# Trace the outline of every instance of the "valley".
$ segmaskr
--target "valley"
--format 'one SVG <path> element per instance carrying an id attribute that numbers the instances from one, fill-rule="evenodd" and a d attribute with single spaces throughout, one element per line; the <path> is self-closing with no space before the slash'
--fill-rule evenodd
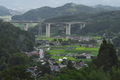
<path id="1" fill-rule="evenodd" d="M 120 31 L 119 32 L 120 26 L 120 7 L 116 7 L 100 5 L 94 6 L 79 5 L 72 3 L 67 3 L 62 6 L 51 8 L 53 7 L 45 6 L 40 8 L 28 10 L 28 11 L 23 13 L 11 10 L 4 7 L 0 10 L 6 10 L 4 11 L 0 11 L 0 68 L 0 80 L 99 80 L 119 80 L 120 68 Z"/>

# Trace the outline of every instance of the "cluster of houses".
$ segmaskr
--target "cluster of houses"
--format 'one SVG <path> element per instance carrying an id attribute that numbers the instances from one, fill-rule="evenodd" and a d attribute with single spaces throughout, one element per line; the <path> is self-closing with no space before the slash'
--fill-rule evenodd
<path id="1" fill-rule="evenodd" d="M 89 37 L 73 37 L 69 36 L 65 37 L 57 36 L 53 38 L 57 39 L 55 38 L 65 39 L 78 40 L 79 42 L 84 41 L 88 41 L 93 40 Z M 60 43 L 56 42 L 50 42 L 47 40 L 43 40 L 45 39 L 41 40 L 36 40 L 35 43 L 37 44 L 41 44 L 47 46 L 51 45 L 51 43 L 54 45 L 62 45 Z M 78 44 L 76 45 L 80 45 L 84 47 L 94 47 L 94 44 L 87 44 L 83 43 L 85 44 L 81 43 L 83 44 Z"/>
<path id="2" fill-rule="evenodd" d="M 62 64 L 62 61 L 65 60 L 67 61 L 68 60 L 67 57 L 62 57 L 64 58 L 61 58 L 57 60 L 52 58 L 47 61 L 48 63 L 49 61 L 49 65 L 51 73 L 60 72 L 61 68 L 67 67 L 67 64 Z M 83 41 L 88 41 L 92 39 L 88 37 L 73 37 L 67 36 L 69 37 L 63 37 L 57 36 L 53 38 L 62 38 L 74 40 Z M 72 61 L 73 67 L 75 67 L 77 69 L 83 68 L 84 66 L 88 66 L 85 62 L 81 61 Z M 83 59 L 92 59 L 94 56 L 90 54 L 86 53 L 81 53 L 83 54 L 79 54 L 79 56 L 74 56 L 74 58 Z M 34 67 L 29 67 L 27 71 L 32 73 L 33 76 L 37 76 L 39 73 L 43 73 L 40 71 L 36 73 L 35 73 L 38 67 L 36 66 Z M 40 43 L 41 44 L 48 47 L 49 49 L 49 43 L 51 43 L 47 40 L 36 40 L 35 42 L 36 44 Z M 29 56 L 30 56 L 34 54 L 41 56 L 41 52 L 37 50 L 27 53 L 27 52 L 25 53 Z M 40 56 L 36 61 L 42 61 L 42 65 L 46 64 L 45 60 L 44 62 L 44 56 L 42 60 Z M 81 44 L 81 46 L 93 47 L 92 43 L 91 45 L 85 44 Z M 59 45 L 61 44 L 57 44 L 55 43 L 53 44 Z"/>
<path id="3" fill-rule="evenodd" d="M 95 58 L 95 56 L 89 53 L 80 53 L 76 54 L 80 56 L 74 56 L 74 58 L 79 59 L 91 59 Z"/>
<path id="4" fill-rule="evenodd" d="M 61 36 L 56 36 L 53 38 L 55 38 L 68 39 L 81 41 L 88 41 L 92 39 L 89 37 L 82 37 L 70 36 L 63 37 Z"/>
<path id="5" fill-rule="evenodd" d="M 58 60 L 52 58 L 51 58 L 48 60 L 51 73 L 61 72 L 60 71 L 60 69 L 68 66 L 66 65 L 68 64 L 62 64 L 63 59 L 64 60 L 68 61 L 67 58 L 68 57 L 64 57 L 62 58 L 61 58 Z M 88 66 L 85 62 L 81 61 L 72 61 L 73 67 L 77 68 L 75 69 L 80 69 L 86 66 Z M 41 71 L 36 72 L 38 67 L 36 66 L 33 67 L 29 67 L 27 70 L 27 72 L 31 72 L 32 74 L 32 76 L 36 76 L 41 73 L 43 72 Z M 43 61 L 45 60 L 41 60 L 43 66 L 44 65 L 46 64 L 47 63 Z M 57 60 L 58 61 L 60 62 L 58 64 Z"/>

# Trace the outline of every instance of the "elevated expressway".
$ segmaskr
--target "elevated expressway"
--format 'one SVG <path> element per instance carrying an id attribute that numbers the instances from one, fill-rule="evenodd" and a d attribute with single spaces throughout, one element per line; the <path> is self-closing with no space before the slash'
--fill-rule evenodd
<path id="1" fill-rule="evenodd" d="M 71 35 L 71 25 L 76 24 L 80 24 L 80 27 L 81 29 L 84 28 L 87 23 L 90 23 L 88 22 L 41 22 L 33 21 L 35 22 L 31 21 L 12 21 L 9 23 L 20 23 L 25 24 L 24 29 L 25 30 L 27 31 L 29 27 L 28 24 L 31 23 L 38 23 L 39 27 L 38 32 L 41 32 L 42 30 L 41 31 L 42 27 L 41 29 L 41 24 L 46 24 L 46 37 L 50 37 L 50 28 L 51 24 L 65 24 L 66 26 L 65 25 L 66 29 L 66 35 Z"/>

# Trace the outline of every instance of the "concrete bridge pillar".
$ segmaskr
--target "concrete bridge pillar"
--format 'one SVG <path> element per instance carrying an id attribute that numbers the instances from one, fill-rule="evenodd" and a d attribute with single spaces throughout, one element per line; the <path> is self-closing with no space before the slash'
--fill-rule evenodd
<path id="1" fill-rule="evenodd" d="M 23 24 L 25 25 L 24 28 L 25 31 L 28 31 L 28 23 Z"/>
<path id="2" fill-rule="evenodd" d="M 81 25 L 80 23 L 80 29 L 84 28 L 83 27 L 82 23 Z"/>
<path id="3" fill-rule="evenodd" d="M 66 25 L 66 35 L 71 35 L 71 24 L 70 23 Z"/>
<path id="4" fill-rule="evenodd" d="M 52 24 L 49 23 L 47 24 L 46 25 L 46 37 L 50 37 L 50 25 Z"/>
<path id="5" fill-rule="evenodd" d="M 38 31 L 38 36 L 41 36 L 42 34 L 42 28 L 41 23 L 38 23 L 39 26 Z"/>
<path id="6" fill-rule="evenodd" d="M 83 29 L 86 25 L 85 22 L 84 24 L 83 22 Z"/>
<path id="7" fill-rule="evenodd" d="M 84 23 L 82 24 L 80 24 L 80 29 L 83 29 L 84 28 L 86 24 Z"/>

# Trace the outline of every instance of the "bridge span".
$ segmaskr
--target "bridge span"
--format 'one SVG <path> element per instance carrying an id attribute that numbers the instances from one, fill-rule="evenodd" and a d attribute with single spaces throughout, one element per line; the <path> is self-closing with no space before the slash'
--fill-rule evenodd
<path id="1" fill-rule="evenodd" d="M 39 32 L 42 31 L 41 28 L 42 30 L 41 25 L 42 24 L 46 24 L 46 37 L 50 37 L 50 28 L 51 24 L 65 24 L 66 26 L 66 35 L 71 35 L 71 25 L 76 24 L 80 24 L 80 27 L 81 29 L 85 27 L 85 25 L 89 22 L 45 22 L 31 21 L 10 21 L 10 23 L 21 23 L 25 24 L 24 30 L 26 30 L 27 32 L 28 28 L 28 24 L 31 23 L 38 23 L 39 26 L 38 33 L 39 36 Z"/>

